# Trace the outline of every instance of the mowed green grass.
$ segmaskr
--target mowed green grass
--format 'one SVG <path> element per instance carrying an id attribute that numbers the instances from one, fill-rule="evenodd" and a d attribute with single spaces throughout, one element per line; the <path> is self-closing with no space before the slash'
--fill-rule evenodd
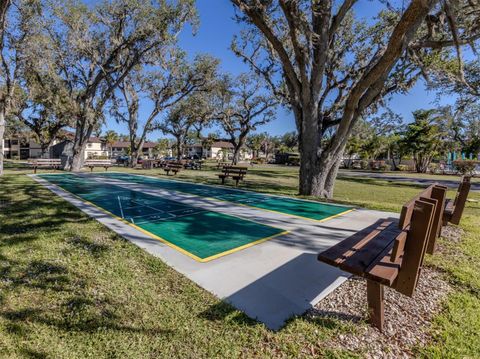
<path id="1" fill-rule="evenodd" d="M 333 319 L 304 317 L 294 318 L 280 332 L 273 332 L 206 292 L 159 260 L 121 238 L 22 174 L 30 171 L 10 170 L 0 180 L 0 269 L 2 276 L 0 291 L 0 357 L 105 358 L 206 357 L 305 357 L 309 356 L 354 357 L 362 354 L 334 351 L 327 346 L 328 339 L 343 332 L 357 330 L 357 326 Z M 480 209 L 479 202 L 469 202 L 462 226 L 466 234 L 460 244 L 444 243 L 445 254 L 427 257 L 427 262 L 444 270 L 446 276 L 455 286 L 455 291 L 448 298 L 441 314 L 437 316 L 431 329 L 435 340 L 425 348 L 417 348 L 418 355 L 429 357 L 476 357 L 480 351 L 480 233 L 479 225 Z M 338 180 L 335 201 L 396 212 L 404 201 L 419 191 L 418 187 L 384 181 L 358 180 Z M 242 188 L 293 196 L 296 192 L 297 169 L 277 166 L 259 166 L 251 170 Z M 178 178 L 206 183 L 218 183 L 215 170 L 181 172 Z M 164 176 L 161 170 L 135 172 Z M 478 201 L 480 197 L 477 193 L 470 197 Z"/>

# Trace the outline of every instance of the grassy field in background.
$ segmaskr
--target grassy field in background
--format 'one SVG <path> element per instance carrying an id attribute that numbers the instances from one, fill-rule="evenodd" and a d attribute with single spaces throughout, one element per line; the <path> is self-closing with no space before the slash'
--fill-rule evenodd
<path id="1" fill-rule="evenodd" d="M 272 332 L 216 298 L 157 259 L 121 238 L 24 175 L 32 172 L 13 166 L 0 179 L 0 269 L 2 276 L 0 287 L 0 357 L 61 358 L 90 357 L 94 358 L 213 357 L 305 357 L 310 356 L 355 357 L 363 354 L 333 351 L 326 346 L 328 339 L 341 333 L 358 329 L 358 325 L 332 319 L 299 317 L 292 319 L 280 332 Z M 466 213 L 462 225 L 465 235 L 461 243 L 448 243 L 442 239 L 444 251 L 441 255 L 427 256 L 427 264 L 440 268 L 456 290 L 448 297 L 443 312 L 437 316 L 431 329 L 434 339 L 427 348 L 417 348 L 419 357 L 478 357 L 480 346 L 480 198 L 479 192 L 471 194 Z M 398 211 L 402 204 L 420 190 L 406 183 L 358 178 L 348 178 L 337 181 L 334 201 L 374 209 Z M 297 168 L 277 166 L 259 166 L 251 169 L 242 188 L 277 194 L 296 195 Z M 201 171 L 182 171 L 177 179 L 214 184 L 219 183 L 214 169 Z M 141 170 L 117 169 L 123 171 L 166 177 L 161 170 Z"/>

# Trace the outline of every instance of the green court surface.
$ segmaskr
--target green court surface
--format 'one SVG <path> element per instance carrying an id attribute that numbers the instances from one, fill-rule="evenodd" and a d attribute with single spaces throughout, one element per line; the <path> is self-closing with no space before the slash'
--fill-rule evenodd
<path id="1" fill-rule="evenodd" d="M 236 217 L 187 205 L 160 197 L 148 195 L 109 184 L 105 184 L 70 174 L 37 175 L 37 176 L 94 205 L 140 230 L 199 261 L 205 262 L 256 244 L 278 235 L 286 233 L 284 230 Z"/>
<path id="2" fill-rule="evenodd" d="M 147 177 L 139 175 L 110 172 L 111 173 L 94 174 L 100 176 L 151 186 L 169 191 L 176 191 L 204 197 L 212 198 L 233 203 L 286 214 L 319 221 L 323 221 L 342 214 L 352 210 L 352 207 L 343 206 L 303 200 L 285 197 L 273 196 L 263 194 L 249 191 L 244 191 L 217 186 L 217 187 L 186 182 Z"/>

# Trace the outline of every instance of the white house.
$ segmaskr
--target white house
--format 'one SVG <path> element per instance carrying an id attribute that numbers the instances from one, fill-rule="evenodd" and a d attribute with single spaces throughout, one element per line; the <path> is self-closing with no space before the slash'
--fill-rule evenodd
<path id="1" fill-rule="evenodd" d="M 84 154 L 84 159 L 103 157 L 109 157 L 109 152 L 107 148 L 106 144 L 104 140 L 98 137 L 90 137 L 89 141 L 88 141 Z"/>

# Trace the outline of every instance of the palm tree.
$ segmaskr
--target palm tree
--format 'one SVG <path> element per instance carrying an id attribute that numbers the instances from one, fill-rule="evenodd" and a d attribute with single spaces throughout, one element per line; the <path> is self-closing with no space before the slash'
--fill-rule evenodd
<path id="1" fill-rule="evenodd" d="M 110 152 L 110 157 L 112 154 L 112 148 L 113 144 L 119 140 L 119 136 L 116 132 L 112 130 L 108 130 L 105 135 L 104 137 L 105 139 L 105 143 L 107 144 L 107 148 L 109 148 Z"/>

